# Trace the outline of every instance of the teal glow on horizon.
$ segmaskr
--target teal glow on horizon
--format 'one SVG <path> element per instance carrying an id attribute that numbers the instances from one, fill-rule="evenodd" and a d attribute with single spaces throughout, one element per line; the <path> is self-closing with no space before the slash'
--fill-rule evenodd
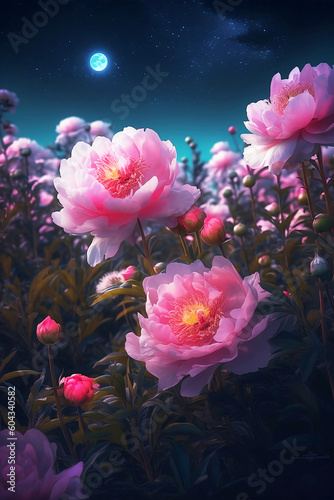
<path id="1" fill-rule="evenodd" d="M 108 64 L 108 60 L 106 56 L 102 53 L 96 53 L 90 57 L 90 65 L 93 70 L 99 72 L 105 70 Z"/>

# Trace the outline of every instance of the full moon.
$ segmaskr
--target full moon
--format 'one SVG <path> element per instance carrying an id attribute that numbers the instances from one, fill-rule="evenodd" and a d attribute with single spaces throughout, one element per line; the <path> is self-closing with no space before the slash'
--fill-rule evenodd
<path id="1" fill-rule="evenodd" d="M 108 64 L 108 60 L 106 56 L 102 53 L 95 53 L 90 59 L 90 65 L 93 70 L 98 71 L 102 71 L 106 68 Z"/>

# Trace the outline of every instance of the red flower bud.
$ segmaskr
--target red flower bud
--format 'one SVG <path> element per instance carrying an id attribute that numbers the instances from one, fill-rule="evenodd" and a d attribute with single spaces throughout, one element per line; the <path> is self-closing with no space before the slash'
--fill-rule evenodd
<path id="1" fill-rule="evenodd" d="M 204 227 L 201 233 L 201 237 L 203 241 L 207 244 L 211 246 L 219 245 L 224 242 L 226 236 L 226 232 L 224 224 L 219 218 L 215 217 L 207 217 L 204 221 Z"/>
<path id="2" fill-rule="evenodd" d="M 130 279 L 135 276 L 138 272 L 138 268 L 132 265 L 130 266 L 129 266 L 125 269 L 121 271 L 120 272 L 124 279 L 126 281 Z"/>
<path id="3" fill-rule="evenodd" d="M 57 323 L 48 316 L 40 323 L 37 326 L 36 332 L 38 340 L 45 345 L 52 345 L 56 344 L 60 341 L 61 337 L 61 325 Z"/>
<path id="4" fill-rule="evenodd" d="M 69 403 L 76 406 L 79 406 L 88 402 L 92 399 L 96 391 L 100 384 L 95 383 L 94 379 L 80 374 L 74 374 L 70 376 L 62 378 L 59 383 L 59 385 L 64 384 L 63 388 L 58 391 L 58 395 L 64 397 L 67 401 Z"/>
<path id="5" fill-rule="evenodd" d="M 269 256 L 267 255 L 262 255 L 258 260 L 258 264 L 262 267 L 269 267 L 271 264 L 271 260 Z"/>
<path id="6" fill-rule="evenodd" d="M 183 215 L 178 218 L 178 222 L 181 227 L 189 233 L 197 232 L 197 231 L 201 230 L 203 226 L 204 220 L 206 216 L 205 212 L 199 207 L 193 206 Z"/>
<path id="7" fill-rule="evenodd" d="M 236 132 L 236 128 L 234 126 L 230 126 L 228 129 L 228 132 L 232 135 L 234 135 Z"/>

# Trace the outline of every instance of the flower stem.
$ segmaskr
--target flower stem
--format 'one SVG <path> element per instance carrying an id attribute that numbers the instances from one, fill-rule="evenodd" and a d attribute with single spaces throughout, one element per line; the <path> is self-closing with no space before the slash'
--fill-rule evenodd
<path id="1" fill-rule="evenodd" d="M 219 247 L 221 251 L 223 257 L 226 257 L 225 254 L 224 248 L 222 243 L 221 245 L 220 243 Z"/>
<path id="2" fill-rule="evenodd" d="M 185 256 L 190 258 L 190 254 L 187 244 L 183 235 L 180 235 L 180 239 L 183 251 Z"/>
<path id="3" fill-rule="evenodd" d="M 323 162 L 322 152 L 320 147 L 318 152 L 317 154 L 319 169 L 320 177 L 321 175 L 321 180 L 323 185 L 325 198 L 326 202 L 326 206 L 328 214 L 332 214 L 332 205 L 329 193 L 328 185 L 327 185 L 324 167 Z"/>
<path id="4" fill-rule="evenodd" d="M 73 458 L 77 461 L 77 457 L 70 437 L 67 429 L 63 420 L 61 405 L 58 395 L 57 390 L 57 385 L 54 368 L 51 346 L 49 344 L 48 349 L 48 353 L 50 370 L 52 383 L 52 387 L 54 392 L 55 400 L 57 411 L 58 418 L 60 423 L 61 429 L 70 452 Z"/>
<path id="5" fill-rule="evenodd" d="M 313 222 L 315 216 L 312 203 L 308 181 L 307 176 L 307 171 L 305 162 L 302 162 L 301 167 L 302 167 L 302 171 L 303 179 L 307 197 L 310 214 Z"/>
<path id="6" fill-rule="evenodd" d="M 251 200 L 252 212 L 253 221 L 255 233 L 257 232 L 256 217 L 255 199 L 253 189 L 252 187 L 248 188 L 250 189 Z M 252 175 L 252 173 L 250 168 L 247 164 L 248 175 Z"/>
<path id="7" fill-rule="evenodd" d="M 244 262 L 246 269 L 247 274 L 249 275 L 250 273 L 249 265 L 248 262 L 246 252 L 244 241 L 243 237 L 241 235 L 240 237 L 241 245 L 243 257 Z"/>
<path id="8" fill-rule="evenodd" d="M 139 229 L 141 234 L 143 246 L 150 274 L 152 276 L 156 274 L 154 270 L 149 251 L 146 238 L 144 233 L 143 228 L 139 219 L 138 217 L 137 221 Z"/>
<path id="9" fill-rule="evenodd" d="M 321 318 L 321 326 L 324 351 L 326 367 L 331 390 L 332 397 L 334 400 L 334 381 L 330 362 L 328 358 L 328 335 L 325 315 L 324 300 L 322 290 L 319 284 L 319 298 Z M 320 279 L 319 282 L 320 284 Z"/>
<path id="10" fill-rule="evenodd" d="M 202 242 L 200 237 L 200 233 L 201 232 L 197 231 L 195 233 L 195 238 L 196 240 L 198 253 L 197 257 L 199 258 L 199 257 L 203 250 L 202 246 Z"/>
<path id="11" fill-rule="evenodd" d="M 284 215 L 282 202 L 281 191 L 281 185 L 280 178 L 281 174 L 278 174 L 277 177 L 278 197 L 278 203 L 281 216 L 281 222 L 280 220 L 281 225 L 283 225 L 284 219 Z M 285 266 L 288 270 L 289 266 L 288 258 L 287 256 L 285 247 L 286 241 L 286 234 L 285 229 L 286 228 L 282 227 L 280 232 L 283 240 L 283 252 L 285 264 Z"/>

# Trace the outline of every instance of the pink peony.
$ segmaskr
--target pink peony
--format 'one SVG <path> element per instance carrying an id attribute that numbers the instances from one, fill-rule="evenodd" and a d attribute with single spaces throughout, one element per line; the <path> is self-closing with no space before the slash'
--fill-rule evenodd
<path id="1" fill-rule="evenodd" d="M 46 345 L 53 345 L 57 343 L 61 340 L 62 335 L 61 334 L 61 325 L 56 322 L 52 320 L 50 316 L 47 316 L 42 322 L 37 325 L 36 333 L 38 340 L 42 343 Z"/>
<path id="2" fill-rule="evenodd" d="M 162 390 L 175 385 L 186 376 L 182 383 L 181 394 L 188 397 L 198 395 L 205 384 L 210 381 L 215 370 L 221 363 L 225 363 L 225 367 L 236 373 L 255 371 L 260 367 L 266 366 L 270 355 L 268 340 L 272 333 L 267 326 L 269 317 L 255 317 L 254 312 L 260 301 L 270 295 L 260 287 L 258 273 L 242 279 L 230 262 L 222 256 L 216 256 L 213 260 L 212 269 L 207 269 L 199 259 L 192 264 L 171 263 L 167 267 L 165 273 L 145 278 L 143 284 L 147 297 L 146 311 L 147 319 L 139 314 L 139 321 L 142 329 L 140 338 L 133 333 L 127 334 L 125 348 L 130 357 L 146 363 L 147 370 L 159 379 L 159 389 Z"/>
<path id="3" fill-rule="evenodd" d="M 15 431 L 15 453 L 15 491 L 7 489 L 12 486 L 7 482 L 10 478 L 10 470 L 9 457 L 10 449 L 8 446 L 11 441 L 7 430 L 0 431 L 0 498 L 3 500 L 10 500 L 14 499 L 23 500 L 60 500 L 65 498 L 69 500 L 83 499 L 88 497 L 81 492 L 80 482 L 80 478 L 83 468 L 83 462 L 80 462 L 70 468 L 65 470 L 59 474 L 55 474 L 54 469 L 56 457 L 56 445 L 49 442 L 45 435 L 37 429 L 29 429 L 23 436 L 20 432 Z"/>
<path id="4" fill-rule="evenodd" d="M 112 257 L 116 254 L 121 243 L 132 236 L 136 226 L 138 217 L 141 221 L 152 220 L 164 226 L 173 227 L 177 225 L 177 217 L 183 214 L 194 204 L 200 193 L 198 189 L 190 185 L 186 185 L 175 188 L 174 183 L 179 171 L 174 146 L 168 141 L 162 141 L 153 130 L 128 127 L 115 134 L 112 141 L 103 137 L 96 138 L 92 146 L 81 142 L 73 148 L 72 155 L 68 160 L 62 160 L 60 170 L 61 177 L 54 181 L 58 193 L 58 198 L 64 209 L 53 214 L 53 221 L 69 233 L 77 234 L 90 232 L 94 237 L 87 254 L 89 264 L 94 266 L 105 258 Z"/>
<path id="5" fill-rule="evenodd" d="M 203 241 L 207 244 L 211 246 L 221 245 L 224 241 L 226 236 L 226 232 L 224 224 L 220 218 L 214 217 L 207 217 L 204 221 L 204 226 L 201 232 L 201 237 Z"/>
<path id="6" fill-rule="evenodd" d="M 0 89 L 0 114 L 4 112 L 8 112 L 13 113 L 15 110 L 19 102 L 19 100 L 16 95 L 16 94 L 5 89 Z"/>
<path id="7" fill-rule="evenodd" d="M 70 376 L 62 378 L 59 382 L 59 385 L 64 384 L 63 388 L 58 391 L 69 403 L 74 405 L 79 406 L 88 402 L 92 399 L 95 393 L 99 386 L 99 384 L 95 383 L 94 379 L 80 374 L 74 374 Z"/>
<path id="8" fill-rule="evenodd" d="M 220 141 L 216 143 L 215 143 L 211 149 L 210 152 L 212 154 L 216 154 L 221 151 L 226 151 L 230 150 L 229 144 L 228 142 Z"/>
<path id="9" fill-rule="evenodd" d="M 204 210 L 196 206 L 192 206 L 187 212 L 178 218 L 178 225 L 188 233 L 198 232 L 203 226 L 204 220 L 206 216 Z"/>
<path id="10" fill-rule="evenodd" d="M 214 175 L 219 175 L 225 170 L 232 167 L 236 167 L 241 158 L 240 154 L 236 153 L 231 150 L 221 150 L 214 155 L 210 161 L 206 164 L 206 168 L 213 171 Z"/>
<path id="11" fill-rule="evenodd" d="M 89 124 L 82 119 L 75 116 L 71 116 L 60 121 L 56 128 L 58 135 L 56 139 L 56 143 L 65 146 L 72 145 L 78 141 L 85 141 L 90 139 L 88 133 L 90 128 Z"/>
<path id="12" fill-rule="evenodd" d="M 249 121 L 244 124 L 252 134 L 242 134 L 242 139 L 251 146 L 245 148 L 244 155 L 246 162 L 253 168 L 268 166 L 270 171 L 275 174 L 280 174 L 284 167 L 292 167 L 299 163 L 310 159 L 319 149 L 320 145 L 334 145 L 334 69 L 323 62 L 314 68 L 309 63 L 300 71 L 297 67 L 290 72 L 288 79 L 282 80 L 279 72 L 274 76 L 271 83 L 270 100 L 263 100 L 250 104 L 247 108 L 247 114 Z"/>
<path id="13" fill-rule="evenodd" d="M 13 136 L 16 136 L 18 133 L 18 127 L 14 124 L 7 122 L 3 122 L 2 124 L 5 134 Z"/>
<path id="14" fill-rule="evenodd" d="M 112 127 L 111 123 L 104 122 L 100 120 L 98 120 L 91 123 L 90 124 L 90 132 L 91 140 L 93 141 L 99 136 L 103 136 L 112 139 L 113 135 L 113 133 L 111 129 Z"/>
<path id="15" fill-rule="evenodd" d="M 222 220 L 226 218 L 229 214 L 229 207 L 225 202 L 226 200 L 227 199 L 223 198 L 218 200 L 220 201 L 216 204 L 213 199 L 210 199 L 205 203 L 200 207 L 205 211 L 207 217 L 217 217 L 221 219 Z"/>

